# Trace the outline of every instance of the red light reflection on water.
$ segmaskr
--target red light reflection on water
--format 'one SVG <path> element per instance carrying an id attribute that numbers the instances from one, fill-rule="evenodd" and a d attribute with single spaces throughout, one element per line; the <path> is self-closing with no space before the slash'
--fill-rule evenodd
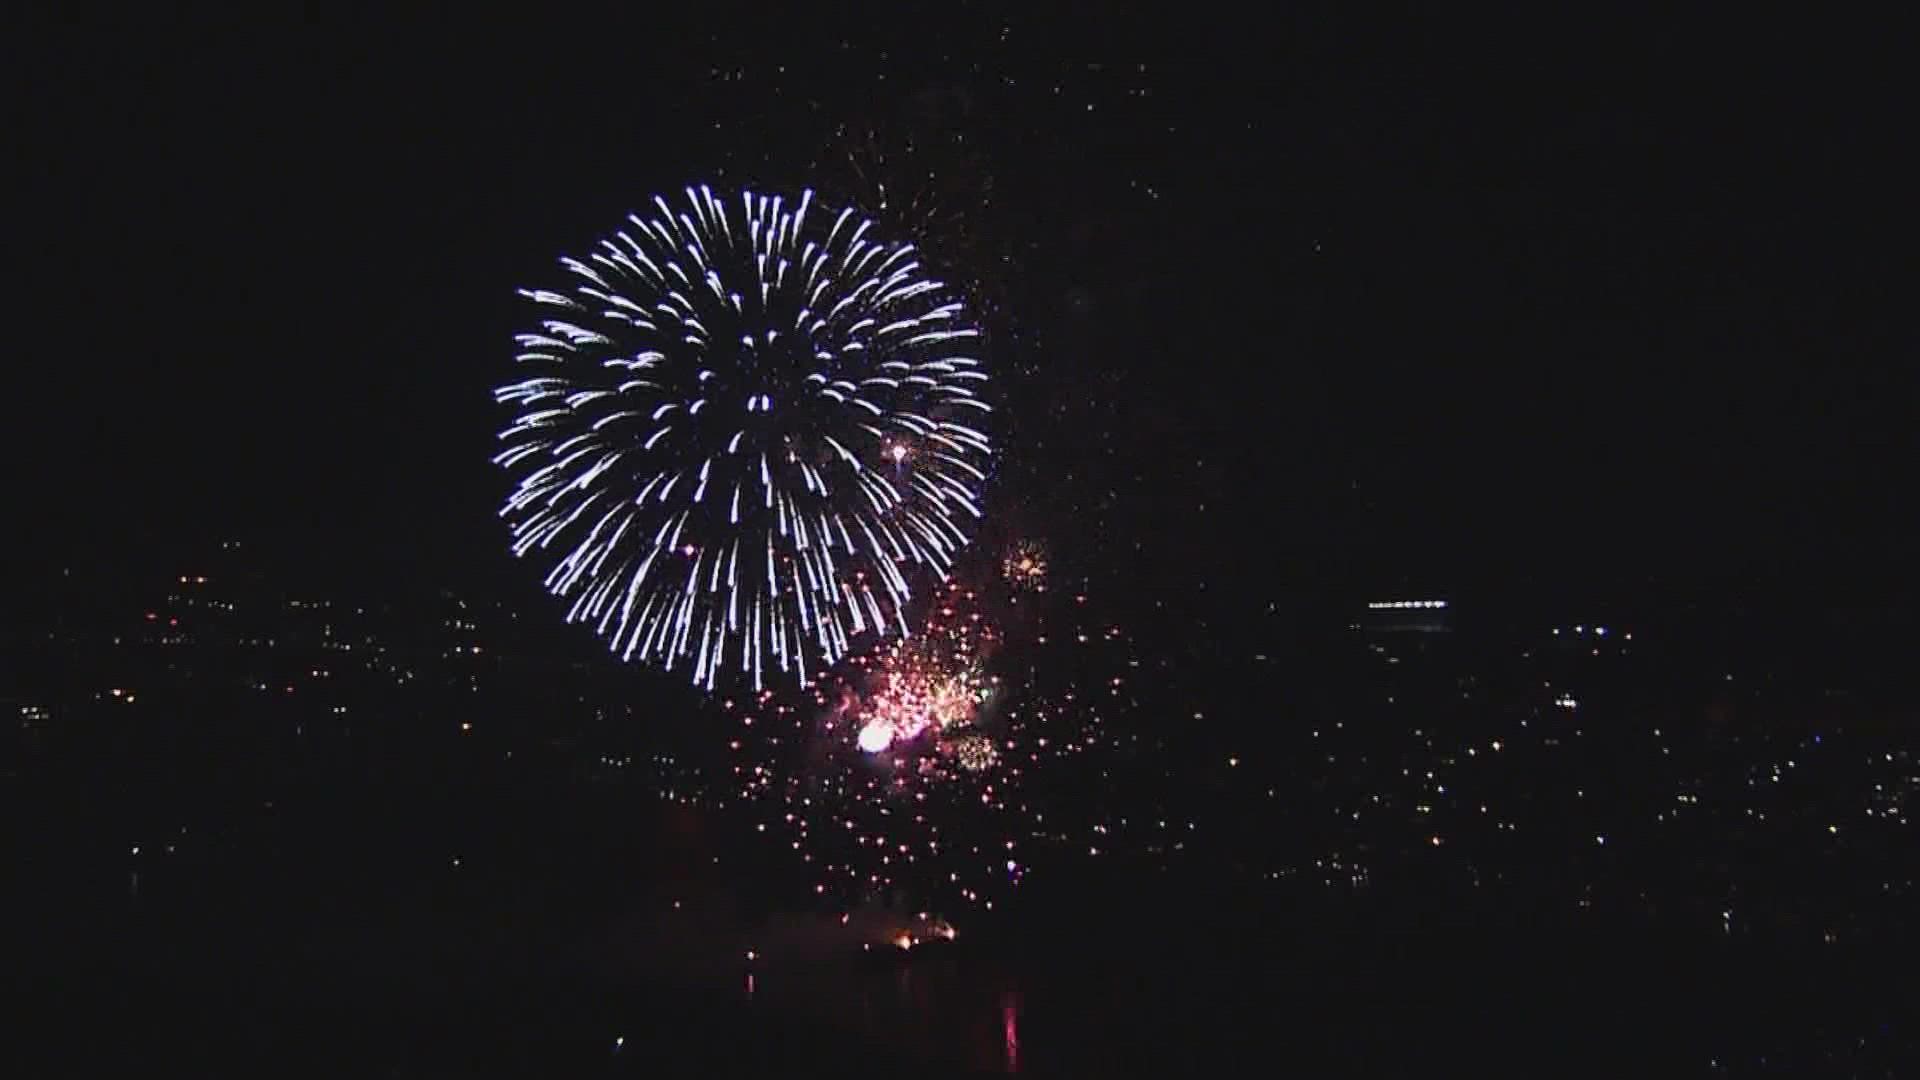
<path id="1" fill-rule="evenodd" d="M 1019 998 L 1017 994 L 1007 993 L 1002 996 L 1001 1013 L 1004 1047 L 1004 1065 L 1007 1072 L 1013 1073 L 1019 1070 L 1019 1049 L 1018 1030 Z"/>

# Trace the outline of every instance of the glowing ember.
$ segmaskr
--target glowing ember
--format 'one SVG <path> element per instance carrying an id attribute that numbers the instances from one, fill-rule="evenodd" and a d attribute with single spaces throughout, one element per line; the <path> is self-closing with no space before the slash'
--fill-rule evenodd
<path id="1" fill-rule="evenodd" d="M 857 739 L 860 750 L 870 754 L 876 754 L 888 748 L 894 740 L 894 731 L 892 725 L 882 720 L 872 720 L 860 729 Z"/>

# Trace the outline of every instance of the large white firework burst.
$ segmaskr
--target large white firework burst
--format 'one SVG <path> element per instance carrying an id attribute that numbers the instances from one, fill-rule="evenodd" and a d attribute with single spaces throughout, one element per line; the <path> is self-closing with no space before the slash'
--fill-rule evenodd
<path id="1" fill-rule="evenodd" d="M 511 524 L 514 554 L 551 562 L 544 584 L 624 658 L 690 668 L 693 682 L 710 688 L 736 670 L 761 688 L 769 668 L 790 673 L 803 684 L 865 632 L 902 633 L 916 576 L 944 578 L 980 512 L 991 452 L 981 332 L 954 291 L 925 273 L 913 246 L 877 239 L 871 222 L 855 211 L 746 191 L 726 198 L 703 186 L 686 190 L 684 204 L 659 198 L 584 259 L 562 258 L 571 279 L 559 288 L 520 290 L 542 312 L 538 328 L 518 336 L 518 361 L 532 371 L 495 394 L 517 412 L 495 460 L 519 481 L 500 513 Z"/>

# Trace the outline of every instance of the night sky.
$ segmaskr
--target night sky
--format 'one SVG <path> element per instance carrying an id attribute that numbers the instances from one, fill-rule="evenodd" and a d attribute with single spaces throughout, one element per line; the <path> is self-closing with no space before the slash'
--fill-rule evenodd
<path id="1" fill-rule="evenodd" d="M 366 572 L 492 572 L 505 562 L 490 389 L 509 373 L 516 287 L 548 279 L 555 256 L 585 246 L 654 193 L 713 178 L 800 189 L 836 124 L 885 121 L 952 96 L 990 149 L 1008 316 L 1035 394 L 1085 388 L 1038 458 L 1060 461 L 1063 502 L 1008 511 L 1059 534 L 1045 515 L 1098 516 L 1147 563 L 1276 586 L 1321 579 L 1455 583 L 1793 577 L 1861 585 L 1904 574 L 1915 473 L 1911 324 L 1895 310 L 1896 268 L 1912 258 L 1893 227 L 1900 126 L 1875 27 L 1550 16 L 1473 20 L 1436 12 L 1360 20 L 1339 5 L 1251 22 L 1114 16 L 1099 6 L 1009 17 L 965 3 L 882 20 L 779 16 L 709 5 L 613 28 L 530 12 L 506 24 L 357 22 L 337 15 L 246 25 L 161 18 L 13 25 L 10 157 L 28 182 L 12 196 L 7 530 L 31 558 L 235 533 L 272 536 L 295 557 Z"/>

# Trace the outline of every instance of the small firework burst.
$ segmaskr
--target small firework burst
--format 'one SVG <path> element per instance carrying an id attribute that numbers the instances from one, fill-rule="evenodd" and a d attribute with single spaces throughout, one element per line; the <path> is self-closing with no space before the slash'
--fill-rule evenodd
<path id="1" fill-rule="evenodd" d="M 1002 573 L 1005 580 L 1017 591 L 1040 592 L 1046 589 L 1048 562 L 1045 547 L 1035 540 L 1023 539 L 1013 544 L 1003 560 Z"/>
<path id="2" fill-rule="evenodd" d="M 959 766 L 968 772 L 979 773 L 991 769 L 998 760 L 998 752 L 991 738 L 980 734 L 964 734 L 947 741 L 945 747 Z"/>

